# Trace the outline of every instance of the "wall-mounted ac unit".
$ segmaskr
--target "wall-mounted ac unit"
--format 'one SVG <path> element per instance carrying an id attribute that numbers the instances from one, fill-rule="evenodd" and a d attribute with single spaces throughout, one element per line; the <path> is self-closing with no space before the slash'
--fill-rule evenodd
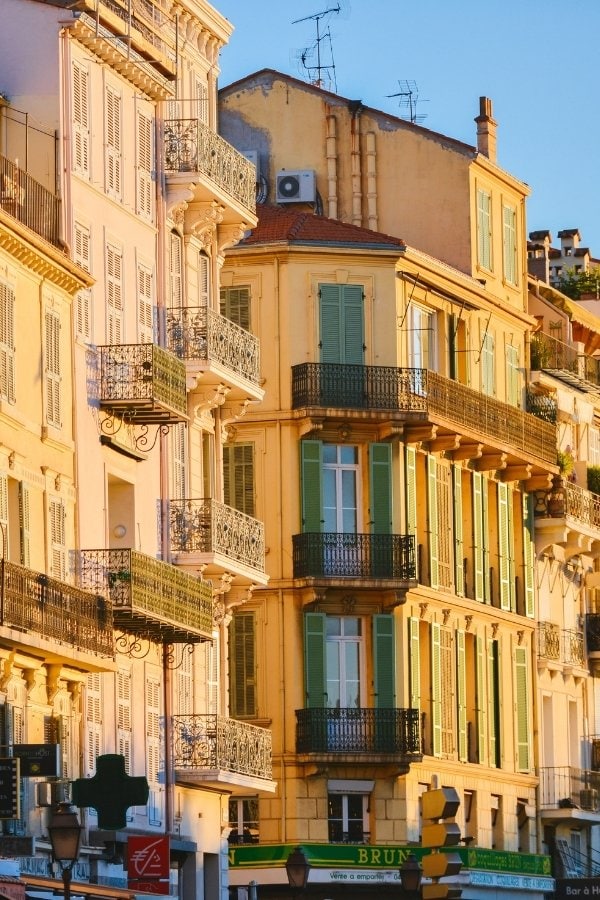
<path id="1" fill-rule="evenodd" d="M 598 810 L 599 797 L 597 789 L 588 789 L 586 790 L 581 790 L 580 795 L 580 804 L 583 810 Z"/>
<path id="2" fill-rule="evenodd" d="M 280 170 L 276 176 L 276 202 L 281 203 L 314 202 L 316 198 L 316 180 L 314 170 Z"/>

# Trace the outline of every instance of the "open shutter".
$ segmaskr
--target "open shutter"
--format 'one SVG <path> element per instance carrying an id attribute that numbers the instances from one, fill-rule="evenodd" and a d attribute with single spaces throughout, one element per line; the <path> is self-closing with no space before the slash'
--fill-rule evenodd
<path id="1" fill-rule="evenodd" d="M 138 265 L 137 274 L 138 300 L 138 336 L 140 343 L 152 343 L 154 338 L 153 278 L 153 272 L 145 266 Z"/>
<path id="2" fill-rule="evenodd" d="M 489 735 L 489 765 L 495 767 L 500 767 L 499 696 L 499 667 L 498 644 L 497 640 L 488 640 L 488 713 Z"/>
<path id="3" fill-rule="evenodd" d="M 322 443 L 318 441 L 301 441 L 302 488 L 302 531 L 307 532 L 321 532 L 323 525 L 322 502 Z"/>
<path id="4" fill-rule="evenodd" d="M 500 605 L 503 610 L 510 610 L 510 572 L 509 549 L 509 523 L 508 500 L 508 486 L 504 483 L 498 483 L 497 488 L 498 510 L 498 541 L 500 593 Z"/>
<path id="5" fill-rule="evenodd" d="M 535 563 L 534 526 L 534 498 L 532 494 L 523 493 L 523 561 L 524 573 L 523 577 L 525 616 L 535 618 L 535 600 L 534 585 Z"/>
<path id="6" fill-rule="evenodd" d="M 89 71 L 78 63 L 74 61 L 72 73 L 72 114 L 73 136 L 73 156 L 72 163 L 74 171 L 87 177 L 89 173 Z"/>
<path id="7" fill-rule="evenodd" d="M 394 623 L 393 616 L 388 614 L 373 615 L 374 676 L 375 704 L 376 708 L 395 708 L 395 662 Z"/>
<path id="8" fill-rule="evenodd" d="M 456 630 L 456 662 L 457 684 L 457 713 L 458 735 L 458 756 L 460 761 L 468 761 L 467 720 L 467 698 L 466 663 L 465 632 L 462 630 Z"/>
<path id="9" fill-rule="evenodd" d="M 0 472 L 0 548 L 2 558 L 8 558 L 8 551 L 10 535 L 9 530 L 8 495 L 8 478 L 6 474 Z"/>
<path id="10" fill-rule="evenodd" d="M 464 596 L 464 570 L 463 559 L 464 555 L 463 540 L 462 499 L 462 468 L 457 465 L 452 465 L 453 492 L 454 555 L 455 593 L 460 596 Z"/>
<path id="11" fill-rule="evenodd" d="M 25 482 L 19 481 L 19 495 L 18 495 L 19 509 L 20 545 L 20 560 L 22 566 L 30 567 L 30 494 L 28 486 Z"/>
<path id="12" fill-rule="evenodd" d="M 83 289 L 77 292 L 76 299 L 75 330 L 76 336 L 86 341 L 91 340 L 91 289 Z M 73 253 L 75 262 L 87 272 L 91 272 L 91 234 L 88 228 L 75 221 L 74 226 Z"/>
<path id="13" fill-rule="evenodd" d="M 117 753 L 125 758 L 125 770 L 130 775 L 131 759 L 132 726 L 131 709 L 131 677 L 129 672 L 120 669 L 117 674 Z"/>
<path id="14" fill-rule="evenodd" d="M 86 718 L 85 752 L 84 763 L 84 775 L 89 777 L 95 774 L 97 757 L 102 754 L 102 684 L 100 672 L 87 675 L 85 700 Z"/>
<path id="15" fill-rule="evenodd" d="M 45 316 L 45 370 L 46 392 L 46 419 L 48 424 L 57 428 L 61 427 L 61 369 L 60 346 L 60 317 L 54 312 L 46 311 Z"/>
<path id="16" fill-rule="evenodd" d="M 516 647 L 515 653 L 516 714 L 517 746 L 517 771 L 527 773 L 530 769 L 530 745 L 529 722 L 529 696 L 527 662 L 527 650 L 523 647 Z"/>
<path id="17" fill-rule="evenodd" d="M 142 113 L 138 113 L 137 120 L 137 213 L 147 219 L 151 218 L 153 206 L 153 188 L 152 173 L 153 161 L 152 118 Z"/>
<path id="18" fill-rule="evenodd" d="M 0 397 L 11 403 L 15 403 L 15 345 L 14 316 L 15 294 L 13 289 L 6 284 L 0 283 Z"/>
<path id="19" fill-rule="evenodd" d="M 210 305 L 210 258 L 203 252 L 198 252 L 198 305 L 204 307 Z"/>
<path id="20" fill-rule="evenodd" d="M 416 451 L 414 446 L 407 445 L 405 449 L 405 482 L 406 504 L 406 525 L 407 533 L 411 535 L 416 535 L 417 531 L 417 507 L 416 486 L 417 482 L 416 473 Z"/>
<path id="21" fill-rule="evenodd" d="M 485 657 L 485 645 L 482 637 L 475 636 L 476 672 L 476 688 L 475 692 L 476 700 L 477 728 L 477 760 L 481 765 L 486 763 L 487 710 L 486 702 L 485 683 L 486 662 Z"/>
<path id="22" fill-rule="evenodd" d="M 326 650 L 325 646 L 326 636 L 326 618 L 324 614 L 316 613 L 306 613 L 304 617 L 304 649 L 306 708 L 326 708 L 327 700 L 325 687 L 326 683 Z"/>
<path id="23" fill-rule="evenodd" d="M 146 775 L 149 782 L 154 785 L 159 781 L 160 769 L 160 681 L 158 677 L 148 675 L 146 679 Z"/>
<path id="24" fill-rule="evenodd" d="M 106 85 L 105 97 L 105 188 L 108 193 L 116 197 L 121 197 L 121 169 L 122 163 L 121 154 L 122 102 L 121 95 L 112 87 Z"/>
<path id="25" fill-rule="evenodd" d="M 53 577 L 63 581 L 66 576 L 66 542 L 65 525 L 66 511 L 62 500 L 51 500 L 49 504 L 50 532 L 51 545 L 50 552 L 51 573 Z"/>
<path id="26" fill-rule="evenodd" d="M 441 626 L 437 623 L 431 623 L 431 697 L 432 719 L 432 747 L 434 756 L 440 756 L 442 751 L 442 695 L 441 672 Z"/>
<path id="27" fill-rule="evenodd" d="M 392 534 L 392 483 L 391 470 L 392 462 L 391 445 L 384 443 L 370 444 L 370 487 L 371 507 L 370 511 L 371 523 L 371 530 L 373 534 Z"/>
<path id="28" fill-rule="evenodd" d="M 434 456 L 428 454 L 427 461 L 428 489 L 428 516 L 430 587 L 437 588 L 439 584 L 438 561 L 438 523 L 437 500 L 437 484 L 436 461 Z"/>
<path id="29" fill-rule="evenodd" d="M 484 601 L 489 603 L 491 600 L 491 577 L 490 554 L 490 533 L 488 503 L 488 496 L 489 480 L 486 475 L 482 474 L 481 483 L 481 508 L 482 530 L 483 562 L 484 596 Z"/>
<path id="30" fill-rule="evenodd" d="M 183 304 L 182 283 L 182 240 L 179 234 L 175 232 L 171 232 L 169 242 L 169 305 L 173 308 L 181 308 Z"/>
<path id="31" fill-rule="evenodd" d="M 408 621 L 409 633 L 409 649 L 410 707 L 414 709 L 420 709 L 421 701 L 420 657 L 420 628 L 419 619 L 415 617 L 410 617 Z"/>
<path id="32" fill-rule="evenodd" d="M 122 252 L 108 243 L 106 247 L 106 280 L 107 302 L 107 328 L 106 332 L 107 342 L 112 345 L 120 344 L 123 340 L 123 308 L 122 285 Z"/>

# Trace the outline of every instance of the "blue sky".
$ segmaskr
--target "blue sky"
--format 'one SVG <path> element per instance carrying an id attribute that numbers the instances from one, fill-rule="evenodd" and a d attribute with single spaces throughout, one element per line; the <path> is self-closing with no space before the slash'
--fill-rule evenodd
<path id="1" fill-rule="evenodd" d="M 600 38 L 600 0 L 392 0 L 340 0 L 346 11 L 319 19 L 320 35 L 330 31 L 338 94 L 397 115 L 404 114 L 398 99 L 385 96 L 400 91 L 399 81 L 415 82 L 418 90 L 417 115 L 426 115 L 423 126 L 474 145 L 480 95 L 490 96 L 498 126 L 498 163 L 530 186 L 532 192 L 528 204 L 528 231 L 549 228 L 555 241 L 559 229 L 579 227 L 584 244 L 600 259 L 600 64 L 598 46 Z M 221 87 L 261 68 L 272 68 L 307 79 L 297 54 L 315 43 L 317 33 L 314 19 L 291 25 L 292 21 L 336 7 L 338 0 L 212 0 L 214 6 L 236 26 L 230 44 L 221 52 Z M 322 63 L 330 63 L 328 40 L 321 41 Z M 306 62 L 316 65 L 314 54 Z"/>

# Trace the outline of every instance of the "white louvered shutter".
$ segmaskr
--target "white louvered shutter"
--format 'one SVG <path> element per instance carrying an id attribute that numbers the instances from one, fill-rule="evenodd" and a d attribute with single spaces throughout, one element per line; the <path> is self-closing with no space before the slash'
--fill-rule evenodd
<path id="1" fill-rule="evenodd" d="M 46 391 L 46 419 L 48 424 L 57 428 L 61 428 L 61 366 L 60 343 L 60 318 L 54 311 L 45 311 L 45 369 Z"/>
<path id="2" fill-rule="evenodd" d="M 89 178 L 90 168 L 90 160 L 89 156 L 90 144 L 89 113 L 89 71 L 78 62 L 74 62 L 72 73 L 72 104 L 73 138 L 72 165 L 74 171 Z"/>
<path id="3" fill-rule="evenodd" d="M 150 117 L 138 112 L 137 121 L 137 195 L 136 209 L 139 215 L 147 219 L 152 218 L 153 206 L 153 182 L 152 178 L 153 160 L 153 122 Z"/>
<path id="4" fill-rule="evenodd" d="M 121 344 L 123 340 L 123 313 L 122 268 L 122 254 L 120 250 L 109 244 L 106 248 L 106 280 L 107 302 L 107 343 L 112 345 Z"/>
<path id="5" fill-rule="evenodd" d="M 111 195 L 117 198 L 121 197 L 122 158 L 121 154 L 122 138 L 122 101 L 121 96 L 112 86 L 107 86 L 105 92 L 105 190 Z"/>

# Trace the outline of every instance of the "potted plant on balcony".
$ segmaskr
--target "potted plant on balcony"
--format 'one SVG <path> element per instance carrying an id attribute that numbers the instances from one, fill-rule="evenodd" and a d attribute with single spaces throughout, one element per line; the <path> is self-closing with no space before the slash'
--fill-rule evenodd
<path id="1" fill-rule="evenodd" d="M 593 465 L 587 467 L 587 489 L 596 494 L 600 495 L 600 465 Z"/>
<path id="2" fill-rule="evenodd" d="M 575 461 L 570 447 L 568 447 L 564 450 L 558 450 L 557 457 L 557 464 L 559 468 L 560 475 L 564 478 L 570 479 L 574 471 Z"/>

